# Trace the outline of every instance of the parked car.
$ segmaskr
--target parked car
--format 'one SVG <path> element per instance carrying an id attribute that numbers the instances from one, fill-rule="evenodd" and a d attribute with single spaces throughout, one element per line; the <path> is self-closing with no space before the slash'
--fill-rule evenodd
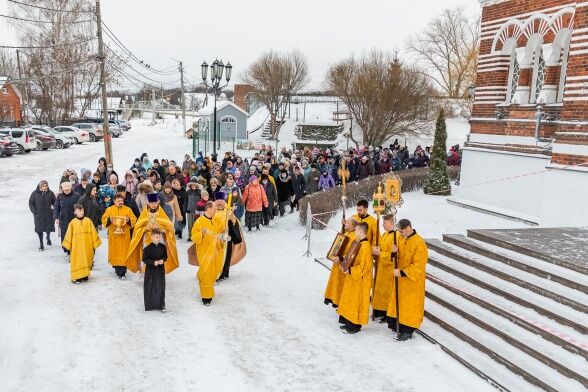
<path id="1" fill-rule="evenodd" d="M 7 156 L 11 156 L 20 152 L 20 150 L 17 144 L 11 136 L 0 136 L 0 157 Z"/>
<path id="2" fill-rule="evenodd" d="M 44 132 L 44 133 L 49 135 L 55 139 L 55 148 L 60 149 L 69 147 L 75 143 L 73 139 L 66 135 L 62 135 L 54 131 L 54 129 L 48 126 L 44 125 L 34 125 L 30 127 L 35 130 Z"/>
<path id="3" fill-rule="evenodd" d="M 100 140 L 104 138 L 104 133 L 101 124 L 94 123 L 90 122 L 86 122 L 82 123 L 76 123 L 72 125 L 72 126 L 81 130 L 89 132 L 89 138 L 90 142 L 94 142 Z"/>
<path id="4" fill-rule="evenodd" d="M 112 121 L 110 121 L 108 126 L 109 132 L 111 136 L 117 138 L 123 134 L 123 131 L 121 127 L 117 124 Z"/>
<path id="5" fill-rule="evenodd" d="M 37 141 L 31 129 L 19 128 L 8 128 L 0 130 L 0 136 L 4 135 L 11 136 L 19 147 L 19 154 L 29 153 L 37 147 Z"/>
<path id="6" fill-rule="evenodd" d="M 85 142 L 90 142 L 89 132 L 85 131 L 73 126 L 59 126 L 53 128 L 55 131 L 73 138 L 76 144 L 81 144 Z"/>
<path id="7" fill-rule="evenodd" d="M 34 151 L 48 150 L 50 148 L 56 148 L 56 137 L 51 134 L 32 125 L 32 130 L 37 140 L 37 146 Z"/>
<path id="8" fill-rule="evenodd" d="M 131 125 L 130 121 L 119 120 L 115 120 L 119 125 L 122 129 L 122 130 L 126 132 L 127 131 L 131 129 Z"/>

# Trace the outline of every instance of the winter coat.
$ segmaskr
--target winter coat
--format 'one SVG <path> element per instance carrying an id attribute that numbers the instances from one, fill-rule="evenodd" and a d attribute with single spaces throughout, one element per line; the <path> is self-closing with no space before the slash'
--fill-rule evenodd
<path id="1" fill-rule="evenodd" d="M 360 164 L 358 159 L 356 158 L 352 158 L 349 163 L 348 162 L 347 168 L 350 174 L 349 178 L 349 182 L 353 182 L 358 180 L 359 178 L 359 168 Z"/>
<path id="2" fill-rule="evenodd" d="M 185 211 L 189 213 L 195 213 L 197 204 L 201 199 L 201 192 L 199 188 L 194 189 L 193 191 L 190 187 L 186 192 L 186 195 L 184 205 L 184 211 Z"/>
<path id="3" fill-rule="evenodd" d="M 130 170 L 136 170 L 139 174 L 141 173 L 145 173 L 145 168 L 141 165 L 136 166 L 134 163 L 129 169 Z"/>
<path id="4" fill-rule="evenodd" d="M 179 221 L 180 223 L 183 219 L 181 211 L 179 204 L 178 199 L 172 192 L 172 198 L 168 198 L 169 196 L 164 193 L 163 192 L 163 197 L 167 200 L 165 201 L 166 205 L 170 206 L 173 212 L 173 217 L 169 218 L 174 222 Z"/>
<path id="5" fill-rule="evenodd" d="M 187 197 L 187 193 L 185 189 L 183 188 L 179 188 L 181 189 L 177 190 L 173 187 L 172 190 L 177 199 L 178 203 L 182 216 L 184 215 L 186 210 L 185 207 Z"/>
<path id="6" fill-rule="evenodd" d="M 359 166 L 359 174 L 358 179 L 361 180 L 373 175 L 374 175 L 374 168 L 370 161 L 369 160 L 365 163 L 362 162 Z"/>
<path id="7" fill-rule="evenodd" d="M 389 172 L 391 168 L 391 164 L 389 160 L 387 159 L 383 160 L 380 160 L 379 165 L 379 172 L 380 174 L 384 174 Z"/>
<path id="8" fill-rule="evenodd" d="M 77 204 L 81 196 L 74 192 L 70 192 L 70 194 L 61 193 L 57 195 L 56 200 L 54 205 L 53 216 L 54 220 L 58 219 L 60 221 L 60 225 L 62 233 L 62 236 L 64 236 L 69 223 L 74 217 L 74 205 Z"/>
<path id="9" fill-rule="evenodd" d="M 321 175 L 319 182 L 319 190 L 325 191 L 334 187 L 335 187 L 335 182 L 331 175 L 327 173 L 327 176 L 323 175 Z"/>
<path id="10" fill-rule="evenodd" d="M 55 231 L 54 227 L 53 210 L 56 199 L 55 194 L 50 190 L 43 192 L 38 186 L 37 189 L 31 193 L 29 200 L 29 207 L 34 216 L 35 232 L 40 233 L 47 232 L 47 233 Z"/>
<path id="11" fill-rule="evenodd" d="M 267 184 L 265 184 L 261 183 L 261 186 L 264 190 L 267 198 L 268 204 L 272 208 L 274 207 L 278 200 L 278 196 L 277 191 L 275 186 L 272 182 L 268 180 Z"/>
<path id="12" fill-rule="evenodd" d="M 246 211 L 251 212 L 260 212 L 263 210 L 263 206 L 267 208 L 269 206 L 267 197 L 265 192 L 262 186 L 258 184 L 254 185 L 250 183 L 245 189 L 243 196 Z"/>
<path id="13" fill-rule="evenodd" d="M 181 173 L 177 171 L 176 172 L 176 173 L 172 175 L 173 174 L 168 174 L 168 175 L 161 178 L 166 178 L 166 182 L 167 181 L 171 183 L 176 179 L 181 183 L 179 184 L 183 184 L 183 177 Z"/>
<path id="14" fill-rule="evenodd" d="M 101 210 L 97 200 L 90 195 L 95 186 L 94 184 L 89 184 L 86 188 L 86 192 L 77 202 L 82 205 L 84 209 L 84 216 L 88 218 L 93 222 L 95 227 L 101 226 Z M 111 189 L 110 187 L 107 188 Z"/>
<path id="15" fill-rule="evenodd" d="M 282 203 L 290 200 L 290 197 L 294 195 L 294 193 L 291 179 L 289 176 L 284 179 L 280 176 L 276 181 L 276 186 L 278 198 L 278 203 Z"/>
<path id="16" fill-rule="evenodd" d="M 140 215 L 141 211 L 140 211 L 136 202 L 131 193 L 127 191 L 126 194 L 123 204 L 131 209 L 134 215 L 138 218 Z"/>
<path id="17" fill-rule="evenodd" d="M 125 178 L 123 183 L 126 187 L 126 191 L 132 194 L 132 195 L 136 195 L 138 182 L 136 178 L 134 176 L 131 171 L 127 171 L 125 175 Z M 130 175 L 131 179 L 129 181 L 126 177 Z"/>
<path id="18" fill-rule="evenodd" d="M 294 195 L 296 200 L 300 200 L 301 199 L 305 196 L 306 192 L 306 183 L 303 175 L 301 174 L 297 176 L 295 174 L 292 178 L 292 184 Z"/>
<path id="19" fill-rule="evenodd" d="M 146 194 L 149 192 L 153 192 L 153 188 L 147 185 L 147 184 L 142 183 L 138 185 L 137 189 L 139 193 L 138 194 L 135 199 L 137 205 L 140 211 L 142 212 L 144 208 L 146 208 L 148 204 Z"/>
<path id="20" fill-rule="evenodd" d="M 314 193 L 318 191 L 319 189 L 319 185 L 321 174 L 318 170 L 314 169 L 310 171 L 307 182 L 306 187 L 307 192 L 309 195 Z"/>

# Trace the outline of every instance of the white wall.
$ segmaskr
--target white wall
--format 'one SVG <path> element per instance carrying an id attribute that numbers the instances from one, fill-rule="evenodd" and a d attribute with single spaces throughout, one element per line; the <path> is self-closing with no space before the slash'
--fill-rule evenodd
<path id="1" fill-rule="evenodd" d="M 533 217 L 539 217 L 542 204 L 544 173 L 518 177 L 516 176 L 543 171 L 549 162 L 549 158 L 543 158 L 522 154 L 499 152 L 495 151 L 465 148 L 463 154 L 463 159 L 460 183 L 460 189 L 456 192 L 455 196 L 460 198 L 510 211 L 517 212 Z"/>
<path id="2" fill-rule="evenodd" d="M 537 222 L 543 226 L 588 226 L 588 169 L 573 170 L 550 166 L 550 158 L 524 154 L 508 153 L 470 148 L 465 148 L 463 154 L 463 159 L 460 186 L 453 195 L 460 200 L 478 206 L 486 206 L 490 210 Z"/>

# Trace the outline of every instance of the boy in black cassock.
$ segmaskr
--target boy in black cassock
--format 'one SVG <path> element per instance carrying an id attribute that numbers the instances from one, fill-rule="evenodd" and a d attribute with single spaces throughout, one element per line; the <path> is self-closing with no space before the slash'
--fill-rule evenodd
<path id="1" fill-rule="evenodd" d="M 165 313 L 165 274 L 164 263 L 167 259 L 167 249 L 165 245 L 161 243 L 162 233 L 157 229 L 153 229 L 151 232 L 152 243 L 146 246 L 143 250 L 143 256 L 142 260 L 146 266 L 144 278 L 144 302 L 146 311 L 155 310 L 160 310 Z"/>

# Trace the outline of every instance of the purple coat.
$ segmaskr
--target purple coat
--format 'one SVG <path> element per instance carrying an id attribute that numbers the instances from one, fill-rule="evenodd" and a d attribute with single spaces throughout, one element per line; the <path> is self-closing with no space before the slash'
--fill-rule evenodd
<path id="1" fill-rule="evenodd" d="M 319 184 L 319 190 L 323 190 L 324 191 L 329 189 L 335 187 L 335 182 L 331 174 L 326 175 L 328 176 L 321 175 L 320 177 Z"/>

